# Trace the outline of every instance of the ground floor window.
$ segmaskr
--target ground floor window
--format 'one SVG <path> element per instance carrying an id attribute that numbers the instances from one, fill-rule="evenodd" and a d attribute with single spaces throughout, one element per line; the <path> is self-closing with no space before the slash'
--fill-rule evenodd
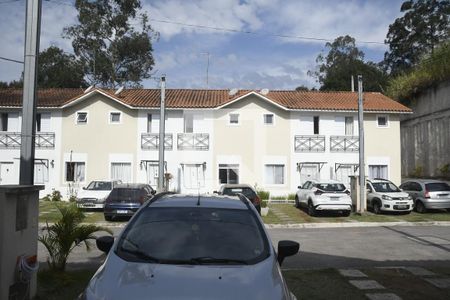
<path id="1" fill-rule="evenodd" d="M 48 164 L 46 164 L 43 162 L 35 162 L 34 167 L 34 183 L 37 184 L 43 184 L 47 182 L 48 182 L 49 178 L 48 177 Z"/>
<path id="2" fill-rule="evenodd" d="M 235 184 L 239 183 L 239 165 L 237 164 L 219 164 L 219 183 L 222 184 Z"/>
<path id="3" fill-rule="evenodd" d="M 184 164 L 183 166 L 183 170 L 184 186 L 187 188 L 197 188 L 204 187 L 205 183 L 204 164 Z"/>
<path id="4" fill-rule="evenodd" d="M 265 174 L 266 184 L 284 184 L 284 170 L 285 166 L 284 165 L 274 164 L 267 164 L 269 165 L 265 165 Z"/>
<path id="5" fill-rule="evenodd" d="M 128 183 L 132 181 L 131 178 L 131 163 L 115 162 L 111 164 L 111 179 L 114 180 L 120 180 L 124 183 Z"/>
<path id="6" fill-rule="evenodd" d="M 388 179 L 388 166 L 386 165 L 369 165 L 369 179 L 380 178 L 384 179 Z"/>
<path id="7" fill-rule="evenodd" d="M 85 162 L 66 162 L 66 176 L 65 180 L 68 182 L 84 182 L 85 180 Z"/>
<path id="8" fill-rule="evenodd" d="M 348 187 L 350 186 L 350 178 L 349 176 L 355 175 L 354 168 L 353 166 L 343 166 L 341 165 L 336 171 L 335 176 L 336 174 L 336 180 L 342 183 Z"/>

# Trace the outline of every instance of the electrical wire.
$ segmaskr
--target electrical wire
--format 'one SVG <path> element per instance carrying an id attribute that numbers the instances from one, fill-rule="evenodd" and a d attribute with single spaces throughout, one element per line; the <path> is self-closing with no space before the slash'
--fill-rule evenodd
<path id="1" fill-rule="evenodd" d="M 18 2 L 22 0 L 10 0 L 8 1 L 0 1 L 0 4 L 5 4 L 9 3 Z"/>
<path id="2" fill-rule="evenodd" d="M 24 62 L 22 61 L 17 60 L 4 57 L 0 56 L 0 59 L 3 60 L 9 61 L 17 63 L 24 64 Z"/>

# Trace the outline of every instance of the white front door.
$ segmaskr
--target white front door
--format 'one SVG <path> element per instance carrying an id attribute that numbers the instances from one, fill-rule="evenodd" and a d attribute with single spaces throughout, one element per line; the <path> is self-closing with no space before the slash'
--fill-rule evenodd
<path id="1" fill-rule="evenodd" d="M 306 181 L 315 179 L 317 180 L 321 179 L 319 177 L 319 169 L 317 165 L 304 165 L 301 167 L 300 174 L 300 178 L 301 184 L 304 184 Z"/>
<path id="2" fill-rule="evenodd" d="M 13 184 L 17 184 L 16 176 L 15 175 L 14 163 L 12 162 L 0 162 L 0 184 L 2 185 Z"/>
<path id="3" fill-rule="evenodd" d="M 336 180 L 343 183 L 348 189 L 350 186 L 350 177 L 348 176 L 355 175 L 354 171 L 352 166 L 340 166 L 338 170 L 336 172 Z"/>
<path id="4" fill-rule="evenodd" d="M 154 188 L 157 186 L 158 182 L 158 172 L 159 168 L 158 164 L 151 163 L 147 163 L 147 181 L 149 185 L 150 185 Z"/>

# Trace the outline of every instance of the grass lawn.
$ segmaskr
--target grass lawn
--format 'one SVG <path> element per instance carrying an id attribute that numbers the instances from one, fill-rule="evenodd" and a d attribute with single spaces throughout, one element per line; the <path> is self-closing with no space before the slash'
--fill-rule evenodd
<path id="1" fill-rule="evenodd" d="M 48 222 L 50 223 L 55 221 L 61 216 L 56 206 L 57 205 L 66 206 L 70 204 L 69 202 L 65 202 L 61 201 L 57 202 L 45 201 L 39 200 L 39 222 Z M 105 221 L 102 211 L 85 211 L 86 219 L 83 221 L 87 223 L 103 222 Z"/>

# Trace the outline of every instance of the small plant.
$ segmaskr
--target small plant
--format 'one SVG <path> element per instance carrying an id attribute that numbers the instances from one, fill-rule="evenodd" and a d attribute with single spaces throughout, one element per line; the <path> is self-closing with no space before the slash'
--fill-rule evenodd
<path id="1" fill-rule="evenodd" d="M 260 190 L 258 191 L 257 192 L 258 197 L 262 200 L 268 200 L 270 196 L 270 192 L 268 191 L 267 191 Z"/>
<path id="2" fill-rule="evenodd" d="M 46 233 L 38 237 L 38 241 L 44 245 L 48 252 L 49 256 L 47 261 L 50 269 L 57 271 L 64 271 L 68 257 L 74 248 L 84 242 L 87 250 L 90 250 L 90 241 L 95 239 L 94 233 L 98 231 L 104 231 L 113 234 L 110 229 L 90 224 L 89 225 L 81 224 L 85 217 L 82 211 L 74 204 L 70 204 L 66 206 L 60 205 L 55 205 L 62 216 L 52 225 L 47 224 L 44 230 Z"/>
<path id="3" fill-rule="evenodd" d="M 417 165 L 419 166 L 416 166 L 410 175 L 410 176 L 414 177 L 419 178 L 423 176 L 423 167 L 421 165 Z"/>
<path id="4" fill-rule="evenodd" d="M 48 194 L 41 199 L 41 200 L 46 201 L 51 201 L 51 194 Z"/>
<path id="5" fill-rule="evenodd" d="M 442 176 L 446 178 L 449 178 L 450 176 L 450 163 L 448 163 L 444 165 L 438 169 Z"/>
<path id="6" fill-rule="evenodd" d="M 56 202 L 57 202 L 62 200 L 62 196 L 60 192 L 58 190 L 54 190 L 51 195 L 48 196 L 50 196 L 50 200 Z"/>
<path id="7" fill-rule="evenodd" d="M 294 193 L 290 193 L 289 195 L 288 193 L 287 199 L 290 200 L 295 200 L 296 194 Z"/>
<path id="8" fill-rule="evenodd" d="M 75 195 L 71 195 L 69 198 L 69 202 L 76 202 L 77 197 Z"/>
<path id="9" fill-rule="evenodd" d="M 266 208 L 268 206 L 267 201 L 263 201 L 265 200 L 261 201 L 260 205 L 262 209 L 263 208 Z"/>

